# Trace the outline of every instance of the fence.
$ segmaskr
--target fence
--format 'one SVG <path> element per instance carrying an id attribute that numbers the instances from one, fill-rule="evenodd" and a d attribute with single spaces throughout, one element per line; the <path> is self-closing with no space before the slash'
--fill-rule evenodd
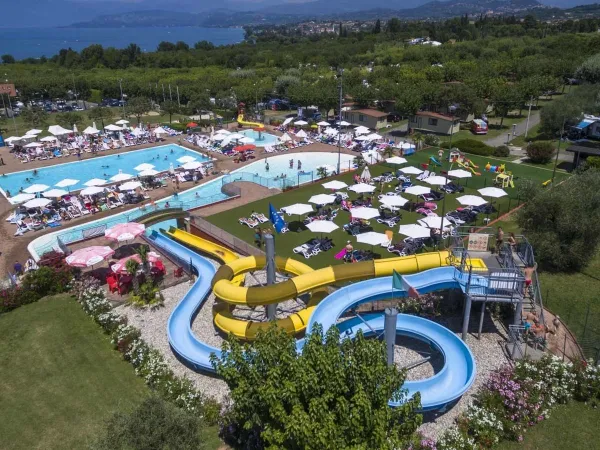
<path id="1" fill-rule="evenodd" d="M 246 255 L 264 256 L 264 252 L 256 247 L 253 246 L 229 233 L 214 225 L 202 218 L 197 216 L 192 216 L 191 221 L 192 225 L 230 248 L 241 254 Z"/>

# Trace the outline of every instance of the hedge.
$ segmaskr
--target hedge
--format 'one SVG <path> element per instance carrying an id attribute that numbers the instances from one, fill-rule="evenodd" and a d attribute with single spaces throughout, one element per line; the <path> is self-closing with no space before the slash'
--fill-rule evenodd
<path id="1" fill-rule="evenodd" d="M 457 148 L 463 152 L 483 156 L 493 156 L 495 148 L 488 145 L 480 141 L 473 139 L 461 139 L 453 142 L 452 148 Z M 448 142 L 443 144 L 443 148 L 451 148 Z"/>

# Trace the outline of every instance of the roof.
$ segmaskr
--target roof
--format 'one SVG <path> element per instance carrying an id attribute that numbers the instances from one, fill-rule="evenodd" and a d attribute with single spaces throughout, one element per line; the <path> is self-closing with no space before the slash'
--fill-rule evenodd
<path id="1" fill-rule="evenodd" d="M 572 145 L 567 148 L 566 151 L 576 153 L 580 153 L 590 155 L 595 155 L 600 156 L 600 146 L 587 145 L 583 145 L 579 144 L 580 145 Z"/>
<path id="2" fill-rule="evenodd" d="M 580 129 L 584 129 L 591 125 L 592 124 L 596 122 L 591 120 L 586 119 L 586 120 L 581 121 L 578 125 L 573 127 L 574 128 Z"/>
<path id="3" fill-rule="evenodd" d="M 360 109 L 356 110 L 348 111 L 350 112 L 358 112 L 358 113 L 373 117 L 379 118 L 383 117 L 387 117 L 388 113 L 372 109 Z"/>
<path id="4" fill-rule="evenodd" d="M 448 121 L 452 121 L 452 117 L 438 113 L 427 111 L 420 111 L 415 114 L 418 116 L 432 117 Z M 459 119 L 454 119 L 457 120 Z"/>

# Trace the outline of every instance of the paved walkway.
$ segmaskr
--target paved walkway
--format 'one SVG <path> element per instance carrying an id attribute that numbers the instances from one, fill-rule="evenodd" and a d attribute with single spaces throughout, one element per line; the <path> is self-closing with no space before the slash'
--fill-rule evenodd
<path id="1" fill-rule="evenodd" d="M 540 123 L 540 115 L 539 111 L 533 111 L 530 117 L 529 124 L 527 124 L 527 118 L 516 124 L 515 135 L 511 137 L 511 140 L 518 136 L 524 135 L 527 128 L 529 130 Z M 506 144 L 507 135 L 509 131 L 507 129 L 507 133 L 503 133 L 496 137 L 486 140 L 485 144 L 495 147 Z M 512 134 L 512 129 L 510 131 Z"/>

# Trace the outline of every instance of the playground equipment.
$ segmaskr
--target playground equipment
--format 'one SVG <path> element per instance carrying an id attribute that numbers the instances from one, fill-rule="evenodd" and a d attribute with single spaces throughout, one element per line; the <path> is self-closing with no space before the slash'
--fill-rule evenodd
<path id="1" fill-rule="evenodd" d="M 479 168 L 479 166 L 475 164 L 470 160 L 461 152 L 457 150 L 451 150 L 449 154 L 449 160 L 452 164 L 456 163 L 459 166 L 467 170 L 471 171 L 475 175 L 480 177 L 481 173 L 474 170 Z"/>
<path id="2" fill-rule="evenodd" d="M 239 126 L 246 126 L 251 127 L 264 128 L 264 125 L 258 122 L 253 122 L 245 121 L 244 116 L 245 118 L 245 104 L 243 103 L 239 103 L 238 108 L 238 114 L 237 121 Z"/>
<path id="3" fill-rule="evenodd" d="M 497 165 L 492 165 L 488 162 L 485 167 L 484 170 L 492 173 L 504 173 L 506 170 L 505 164 Z"/>
<path id="4" fill-rule="evenodd" d="M 433 156 L 430 156 L 429 160 L 430 164 L 431 164 L 442 167 L 441 166 L 441 163 Z"/>
<path id="5" fill-rule="evenodd" d="M 514 188 L 513 176 L 511 172 L 504 172 L 498 174 L 495 179 L 495 183 L 497 186 L 501 186 L 503 188 L 509 187 Z"/>

